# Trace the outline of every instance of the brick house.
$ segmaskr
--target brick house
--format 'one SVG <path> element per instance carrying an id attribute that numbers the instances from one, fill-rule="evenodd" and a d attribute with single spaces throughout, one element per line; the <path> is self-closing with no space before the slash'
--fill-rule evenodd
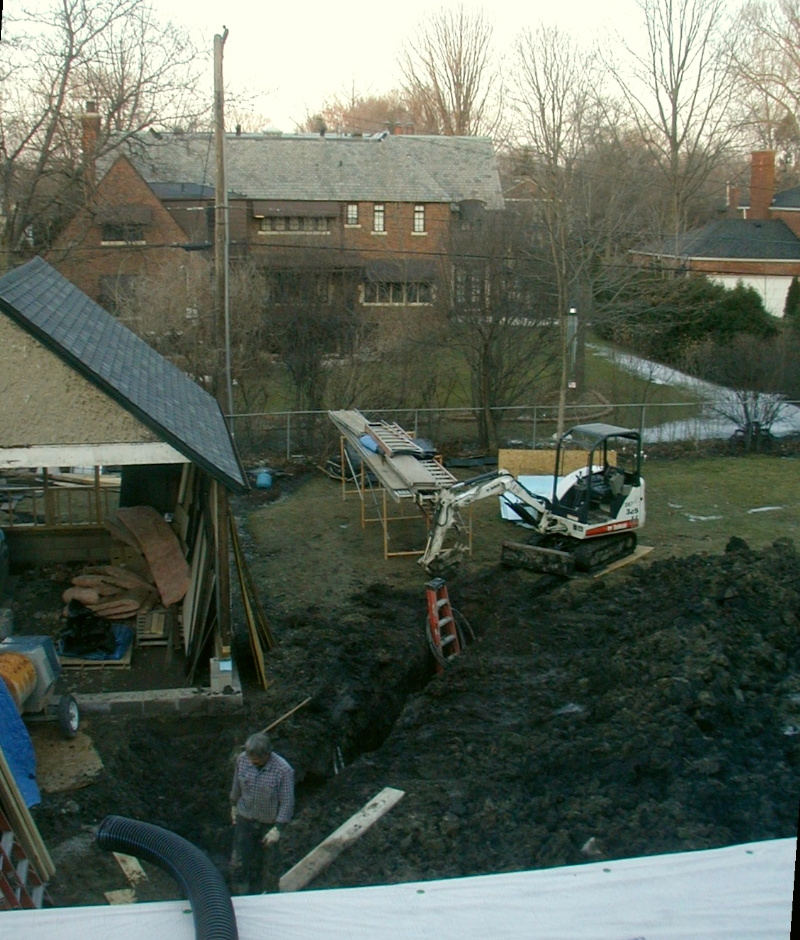
<path id="1" fill-rule="evenodd" d="M 778 317 L 782 316 L 787 292 L 793 277 L 800 276 L 800 186 L 775 194 L 775 155 L 773 151 L 757 151 L 751 155 L 751 175 L 748 202 L 740 203 L 738 187 L 730 187 L 726 217 L 710 221 L 702 227 L 632 254 L 640 263 L 657 262 L 683 271 L 702 273 L 732 289 L 739 282 L 755 288 L 763 298 L 767 311 Z"/>
<path id="2" fill-rule="evenodd" d="M 129 290 L 134 279 L 143 273 L 185 262 L 185 252 L 174 250 L 187 243 L 187 234 L 125 156 L 116 159 L 94 190 L 90 203 L 76 214 L 56 241 L 46 259 L 83 292 L 107 309 L 114 310 L 120 297 Z"/>
<path id="3" fill-rule="evenodd" d="M 504 208 L 496 157 L 490 139 L 381 134 L 372 136 L 333 136 L 228 133 L 226 148 L 231 263 L 248 259 L 267 275 L 265 303 L 344 303 L 374 314 L 423 311 L 434 303 L 437 280 L 450 276 L 447 261 L 453 233 L 478 227 L 486 213 Z M 88 178 L 100 177 L 90 205 L 68 226 L 48 260 L 101 304 L 133 279 L 162 265 L 186 265 L 188 254 L 175 248 L 207 248 L 195 254 L 213 260 L 215 184 L 215 147 L 213 134 L 142 134 L 125 140 L 114 163 L 92 159 L 91 115 L 86 114 L 84 142 Z"/>

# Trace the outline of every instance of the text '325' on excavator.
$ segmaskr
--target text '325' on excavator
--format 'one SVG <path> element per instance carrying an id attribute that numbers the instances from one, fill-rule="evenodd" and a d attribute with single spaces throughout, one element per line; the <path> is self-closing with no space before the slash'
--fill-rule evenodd
<path id="1" fill-rule="evenodd" d="M 504 564 L 569 577 L 599 569 L 636 552 L 637 536 L 645 521 L 645 482 L 641 475 L 642 454 L 641 437 L 638 431 L 601 423 L 574 426 L 560 438 L 556 451 L 551 497 L 533 494 L 510 473 L 503 469 L 483 474 L 440 491 L 432 512 L 428 543 L 419 563 L 430 574 L 440 573 L 458 562 L 468 549 L 469 533 L 459 511 L 480 500 L 495 496 L 502 498 L 526 526 L 533 530 L 531 537 L 523 542 L 504 542 L 501 559 Z M 585 446 L 586 463 L 580 468 L 564 475 L 565 454 L 581 443 Z"/>

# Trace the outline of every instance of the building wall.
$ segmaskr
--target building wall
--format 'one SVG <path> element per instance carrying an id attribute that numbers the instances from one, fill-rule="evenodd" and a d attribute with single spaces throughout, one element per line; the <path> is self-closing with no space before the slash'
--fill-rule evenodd
<path id="1" fill-rule="evenodd" d="M 765 307 L 769 313 L 778 318 L 783 318 L 786 297 L 792 278 L 787 277 L 763 275 L 759 276 L 751 275 L 742 276 L 722 275 L 715 275 L 710 278 L 729 289 L 735 288 L 740 282 L 746 286 L 754 288 L 763 299 Z"/>
<path id="2" fill-rule="evenodd" d="M 800 239 L 800 211 L 796 210 L 779 210 L 774 208 L 770 210 L 771 218 L 782 220 Z"/>
<path id="3" fill-rule="evenodd" d="M 16 447 L 81 444 L 154 442 L 159 439 L 127 411 L 67 365 L 58 357 L 4 315 L 0 313 L 0 386 L 3 390 L 3 406 L 0 410 L 0 447 L 11 448 Z"/>
<path id="4" fill-rule="evenodd" d="M 185 234 L 127 160 L 123 157 L 117 160 L 97 187 L 92 205 L 81 211 L 66 228 L 45 259 L 93 300 L 101 301 L 101 278 L 133 277 L 175 266 L 176 270 L 185 259 L 185 252 L 179 247 L 188 240 Z M 130 206 L 150 210 L 151 222 L 144 226 L 144 244 L 116 245 L 103 244 L 103 227 L 95 218 L 94 210 Z"/>

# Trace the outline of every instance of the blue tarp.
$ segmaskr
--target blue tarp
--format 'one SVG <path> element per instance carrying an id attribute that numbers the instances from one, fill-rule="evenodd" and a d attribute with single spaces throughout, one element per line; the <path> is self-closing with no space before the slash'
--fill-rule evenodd
<path id="1" fill-rule="evenodd" d="M 35 754 L 28 731 L 5 683 L 0 679 L 0 746 L 25 803 L 29 807 L 40 804 L 41 798 L 36 778 Z"/>

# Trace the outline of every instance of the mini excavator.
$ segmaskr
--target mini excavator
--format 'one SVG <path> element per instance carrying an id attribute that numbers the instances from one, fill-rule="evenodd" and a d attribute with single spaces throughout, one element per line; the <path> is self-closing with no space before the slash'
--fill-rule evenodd
<path id="1" fill-rule="evenodd" d="M 641 436 L 638 431 L 601 423 L 576 425 L 560 437 L 557 445 L 552 491 L 549 497 L 531 493 L 511 472 L 501 469 L 477 476 L 439 491 L 433 508 L 427 546 L 419 562 L 428 574 L 436 575 L 455 565 L 468 550 L 469 533 L 460 512 L 477 501 L 494 496 L 502 498 L 533 534 L 525 542 L 504 542 L 501 557 L 502 564 L 568 577 L 596 571 L 636 552 L 637 536 L 645 521 L 645 482 L 641 475 L 642 453 Z M 568 475 L 562 472 L 565 452 L 581 442 L 586 446 L 586 464 Z"/>

